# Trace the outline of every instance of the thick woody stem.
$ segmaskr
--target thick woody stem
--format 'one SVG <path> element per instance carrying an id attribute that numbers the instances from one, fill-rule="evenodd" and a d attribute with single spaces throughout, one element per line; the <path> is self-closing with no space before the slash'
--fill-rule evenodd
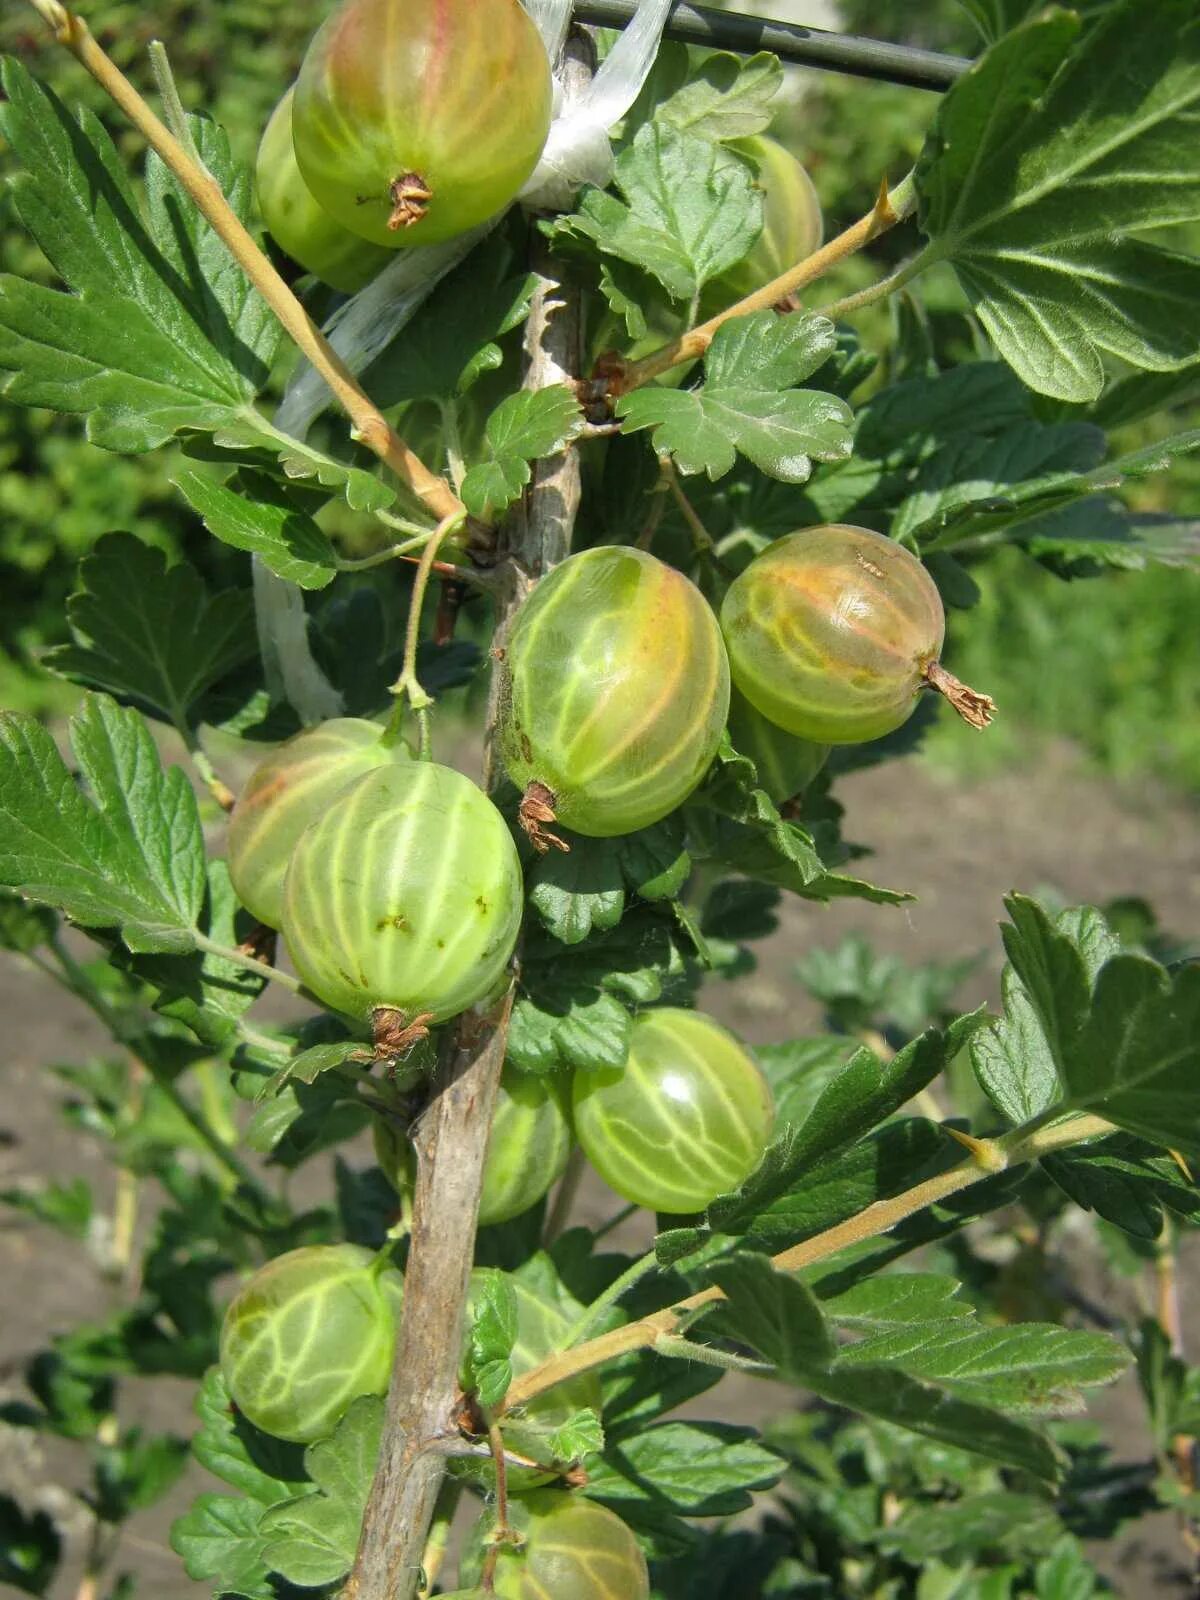
<path id="1" fill-rule="evenodd" d="M 488 1022 L 472 1017 L 461 1022 L 416 1139 L 418 1162 L 413 1231 L 405 1283 L 404 1315 L 390 1392 L 381 1456 L 364 1521 L 355 1568 L 342 1600 L 412 1600 L 418 1592 L 422 1556 L 446 1467 L 446 1444 L 457 1428 L 459 1354 L 487 1142 L 506 1044 L 508 1011 Z M 514 613 L 536 579 L 569 554 L 580 494 L 579 466 L 571 448 L 560 457 L 537 463 L 524 507 L 502 532 L 501 560 L 496 570 L 497 644 L 502 645 Z M 528 323 L 526 389 L 537 390 L 577 375 L 581 339 L 578 297 L 561 289 L 545 243 L 535 234 L 532 265 L 542 278 Z M 496 670 L 488 712 L 485 765 L 488 786 L 493 788 L 499 772 L 493 749 L 503 696 L 503 670 Z M 580 60 L 567 70 L 588 72 Z"/>
<path id="2" fill-rule="evenodd" d="M 85 22 L 57 0 L 29 0 L 35 10 L 130 119 L 183 186 L 307 360 L 318 371 L 350 419 L 355 437 L 373 451 L 438 520 L 466 512 L 446 480 L 431 472 L 394 431 L 314 324 L 228 203 L 219 186 L 161 120 L 93 38 Z"/>

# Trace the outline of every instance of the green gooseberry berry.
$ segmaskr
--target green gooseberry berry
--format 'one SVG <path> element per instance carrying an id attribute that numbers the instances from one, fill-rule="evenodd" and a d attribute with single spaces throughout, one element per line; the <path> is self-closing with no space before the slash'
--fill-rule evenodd
<path id="1" fill-rule="evenodd" d="M 220 1368 L 232 1400 L 253 1425 L 281 1439 L 305 1444 L 328 1435 L 355 1398 L 386 1393 L 392 1368 L 402 1292 L 401 1275 L 367 1249 L 345 1245 L 300 1247 L 264 1265 L 242 1286 L 225 1313 L 220 1336 Z"/>
<path id="2" fill-rule="evenodd" d="M 479 1216 L 480 1226 L 499 1224 L 521 1215 L 537 1203 L 563 1174 L 573 1142 L 569 1108 L 569 1087 L 565 1077 L 533 1075 L 506 1065 L 501 1079 L 485 1162 Z M 401 1130 L 379 1118 L 373 1130 L 378 1163 L 399 1193 L 411 1192 L 414 1176 L 412 1146 Z"/>
<path id="3" fill-rule="evenodd" d="M 731 694 L 728 727 L 730 737 L 737 751 L 754 762 L 760 786 L 776 804 L 782 804 L 803 792 L 827 763 L 830 753 L 830 746 L 809 741 L 787 733 L 765 717 L 735 688 Z"/>
<path id="4" fill-rule="evenodd" d="M 736 579 L 725 596 L 720 616 L 735 685 L 758 712 L 788 733 L 822 744 L 851 744 L 879 738 L 901 726 L 913 714 L 922 688 L 935 687 L 976 727 L 986 726 L 994 708 L 990 700 L 961 684 L 939 665 L 946 621 L 938 589 L 920 561 L 897 542 L 867 529 L 835 524 L 796 531 L 770 544 Z"/>
<path id="5" fill-rule="evenodd" d="M 297 84 L 292 133 L 301 174 L 320 204 L 342 225 L 374 243 L 392 248 L 434 244 L 457 236 L 494 217 L 514 200 L 541 157 L 550 127 L 554 94 L 550 63 L 539 32 L 520 0 L 344 0 L 316 34 L 305 56 Z"/>
<path id="6" fill-rule="evenodd" d="M 536 843 L 546 843 L 539 826 L 554 819 L 586 836 L 609 837 L 648 827 L 681 804 L 704 777 L 719 744 L 728 708 L 729 674 L 719 627 L 701 592 L 681 573 L 638 548 L 605 546 L 576 553 L 543 578 L 517 614 L 506 652 L 499 748 L 511 779 L 526 793 L 521 817 Z"/>
<path id="7" fill-rule="evenodd" d="M 761 289 L 819 249 L 825 228 L 819 199 L 807 170 L 781 142 L 768 136 L 760 135 L 729 142 L 729 148 L 748 159 L 763 197 L 763 230 L 747 257 L 705 287 L 701 315 L 711 315 Z"/>
<path id="8" fill-rule="evenodd" d="M 717 1196 L 735 1189 L 755 1169 L 770 1140 L 774 1117 L 772 1091 L 756 1062 L 733 1035 L 704 1013 L 677 1008 L 644 1011 L 634 1022 L 625 1068 L 575 1072 L 573 1094 L 577 1138 L 588 1160 L 619 1196 L 642 1207 L 674 1215 L 703 1211 Z"/>
<path id="9" fill-rule="evenodd" d="M 649 1600 L 650 1586 L 646 1561 L 630 1528 L 613 1512 L 580 1494 L 544 1489 L 520 1498 L 511 1517 L 524 1541 L 520 1548 L 504 1546 L 496 1563 L 494 1590 L 499 1600 Z"/>
<path id="10" fill-rule="evenodd" d="M 379 1008 L 394 1009 L 408 1017 L 443 1022 L 489 996 L 501 983 L 515 946 L 523 909 L 522 873 L 516 847 L 503 817 L 483 792 L 463 774 L 431 762 L 407 761 L 376 769 L 347 788 L 301 836 L 293 851 L 285 880 L 282 931 L 295 969 L 308 988 L 331 1009 L 367 1019 Z"/>
<path id="11" fill-rule="evenodd" d="M 281 926 L 284 877 L 293 849 L 304 831 L 326 812 L 332 800 L 358 778 L 375 769 L 411 759 L 408 747 L 401 743 L 385 744 L 383 728 L 364 719 L 338 718 L 303 731 L 274 750 L 254 771 L 237 801 L 230 819 L 227 848 L 230 877 L 239 899 L 260 922 L 275 930 Z"/>
<path id="12" fill-rule="evenodd" d="M 293 87 L 278 104 L 268 123 L 259 148 L 256 166 L 256 183 L 262 217 L 273 239 L 294 262 L 335 289 L 351 294 L 364 287 L 393 256 L 383 247 L 372 244 L 342 226 L 320 206 L 306 184 L 297 165 L 292 136 Z"/>

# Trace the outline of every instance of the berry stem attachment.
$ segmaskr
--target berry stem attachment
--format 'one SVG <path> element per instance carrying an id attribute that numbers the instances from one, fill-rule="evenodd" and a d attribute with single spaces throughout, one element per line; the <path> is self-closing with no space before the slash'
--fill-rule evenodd
<path id="1" fill-rule="evenodd" d="M 466 513 L 464 508 L 444 518 L 426 544 L 415 576 L 409 611 L 404 655 L 401 674 L 391 691 L 397 698 L 397 705 L 384 736 L 384 745 L 393 745 L 401 730 L 405 699 L 416 714 L 419 732 L 419 758 L 425 762 L 431 759 L 429 712 L 434 700 L 420 683 L 416 668 L 422 610 L 429 581 L 439 550 L 448 536 L 464 524 Z"/>
<path id="2" fill-rule="evenodd" d="M 324 380 L 351 421 L 353 437 L 371 449 L 430 512 L 439 519 L 466 512 L 445 479 L 431 472 L 392 428 L 309 317 L 286 283 L 230 206 L 217 183 L 160 118 L 92 36 L 85 21 L 58 0 L 28 0 L 56 36 L 112 98 L 180 182 L 303 355 Z"/>
<path id="3" fill-rule="evenodd" d="M 917 199 L 914 181 L 911 174 L 893 190 L 883 181 L 876 203 L 870 213 L 801 262 L 760 289 L 699 326 L 689 329 L 666 346 L 613 375 L 608 391 L 616 396 L 642 386 L 674 367 L 704 356 L 717 330 L 730 319 L 773 307 L 826 274 L 833 266 L 857 252 L 915 212 Z"/>
<path id="4" fill-rule="evenodd" d="M 964 684 L 936 661 L 931 663 L 924 669 L 924 675 L 929 685 L 946 698 L 957 713 L 968 725 L 980 731 L 985 730 L 993 721 L 997 708 L 994 700 L 987 695 L 976 691 Z"/>

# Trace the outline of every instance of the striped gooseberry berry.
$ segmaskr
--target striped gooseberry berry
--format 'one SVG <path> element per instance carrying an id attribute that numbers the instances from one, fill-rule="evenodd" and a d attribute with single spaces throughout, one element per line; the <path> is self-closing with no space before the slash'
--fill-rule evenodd
<path id="1" fill-rule="evenodd" d="M 770 1087 L 756 1062 L 733 1035 L 706 1014 L 675 1007 L 644 1011 L 634 1022 L 626 1064 L 622 1069 L 576 1070 L 572 1087 L 578 1140 L 589 1162 L 620 1197 L 645 1208 L 675 1214 L 702 1212 L 715 1197 L 737 1187 L 756 1167 L 770 1139 L 775 1111 Z"/>
<path id="2" fill-rule="evenodd" d="M 502 755 L 511 778 L 525 793 L 521 820 L 539 848 L 554 840 L 544 826 L 556 820 L 586 836 L 609 837 L 646 828 L 679 806 L 702 779 L 718 747 L 728 707 L 729 669 L 718 625 L 700 591 L 680 572 L 639 549 L 607 546 L 574 554 L 540 581 L 518 613 L 507 647 L 500 736 Z"/>
<path id="3" fill-rule="evenodd" d="M 273 239 L 295 263 L 334 288 L 350 294 L 364 287 L 392 256 L 386 248 L 372 244 L 342 226 L 321 207 L 306 184 L 297 165 L 292 136 L 293 87 L 280 102 L 269 120 L 259 148 L 256 167 L 256 183 L 262 217 Z"/>
<path id="4" fill-rule="evenodd" d="M 569 1086 L 563 1077 L 532 1075 L 507 1065 L 502 1075 L 486 1155 L 478 1220 L 484 1226 L 499 1224 L 520 1215 L 535 1205 L 561 1176 L 567 1164 L 573 1140 L 569 1111 Z M 385 1174 L 401 1194 L 411 1191 L 414 1173 L 411 1141 L 392 1124 L 377 1118 L 374 1130 L 376 1156 Z"/>
<path id="5" fill-rule="evenodd" d="M 919 559 L 893 540 L 866 529 L 837 524 L 796 531 L 770 544 L 729 586 L 720 614 L 735 686 L 763 716 L 787 732 L 818 743 L 849 744 L 880 738 L 902 725 L 914 712 L 921 689 L 932 686 L 947 696 L 963 718 L 979 728 L 987 725 L 995 708 L 990 699 L 963 686 L 939 664 L 946 622 L 938 589 Z"/>
<path id="6" fill-rule="evenodd" d="M 819 249 L 825 228 L 819 199 L 807 170 L 783 144 L 770 137 L 760 135 L 729 142 L 729 148 L 743 156 L 750 163 L 763 199 L 763 231 L 746 257 L 706 287 L 701 311 L 716 311 L 759 290 Z"/>
<path id="7" fill-rule="evenodd" d="M 402 1291 L 402 1277 L 381 1258 L 352 1244 L 298 1248 L 264 1265 L 242 1286 L 225 1313 L 220 1338 L 220 1368 L 232 1400 L 253 1425 L 276 1437 L 305 1444 L 328 1435 L 355 1398 L 386 1393 L 392 1366 Z"/>
<path id="8" fill-rule="evenodd" d="M 646 1561 L 631 1530 L 614 1512 L 582 1496 L 547 1488 L 522 1497 L 513 1510 L 513 1522 L 524 1541 L 520 1548 L 502 1546 L 496 1563 L 493 1593 L 501 1600 L 649 1600 L 650 1586 Z"/>
<path id="9" fill-rule="evenodd" d="M 830 753 L 830 746 L 809 741 L 788 733 L 771 722 L 753 707 L 738 690 L 734 689 L 731 694 L 728 728 L 730 737 L 737 751 L 755 763 L 759 785 L 776 804 L 782 804 L 802 793 L 827 763 Z"/>
<path id="10" fill-rule="evenodd" d="M 446 1021 L 489 995 L 501 981 L 517 940 L 523 905 L 522 873 L 516 847 L 503 817 L 483 792 L 464 775 L 431 762 L 405 761 L 378 768 L 345 788 L 295 844 L 285 879 L 282 932 L 297 973 L 310 990 L 331 1009 L 364 1019 L 383 1009 L 428 1022 Z"/>
<path id="11" fill-rule="evenodd" d="M 236 802 L 230 821 L 227 848 L 230 877 L 239 899 L 260 922 L 275 930 L 281 926 L 284 877 L 293 849 L 306 828 L 325 813 L 335 797 L 358 778 L 375 769 L 411 759 L 406 745 L 385 745 L 381 727 L 364 719 L 338 718 L 302 732 L 275 749 L 254 771 Z"/>
<path id="12" fill-rule="evenodd" d="M 551 121 L 553 89 L 549 60 L 537 28 L 519 0 L 344 0 L 315 35 L 299 73 L 293 119 L 295 150 L 301 172 L 319 203 L 342 225 L 377 244 L 396 247 L 432 244 L 457 236 L 494 216 L 512 202 L 540 159 Z"/>

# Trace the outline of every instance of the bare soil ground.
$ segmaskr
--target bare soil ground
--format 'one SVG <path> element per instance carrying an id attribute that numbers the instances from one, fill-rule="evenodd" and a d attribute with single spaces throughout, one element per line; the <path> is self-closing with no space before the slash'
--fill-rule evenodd
<path id="1" fill-rule="evenodd" d="M 987 957 L 964 991 L 963 1000 L 995 1000 L 1001 959 L 996 931 L 1004 891 L 1052 888 L 1070 902 L 1137 894 L 1154 904 L 1165 927 L 1183 936 L 1200 928 L 1200 834 L 1195 811 L 1177 799 L 1151 792 L 1123 793 L 1098 784 L 1063 750 L 1034 769 L 966 787 L 947 785 L 917 761 L 850 776 L 841 787 L 849 836 L 872 843 L 877 853 L 867 868 L 875 880 L 918 893 L 915 905 L 887 912 L 849 902 L 825 908 L 791 900 L 754 976 L 734 987 L 716 986 L 706 1003 L 753 1042 L 791 1037 L 818 1024 L 819 1018 L 790 973 L 798 954 L 815 945 L 834 945 L 850 930 L 911 961 L 985 951 Z M 2 961 L 0 983 L 5 1089 L 0 1116 L 0 1188 L 33 1176 L 86 1177 L 102 1201 L 112 1199 L 111 1175 L 97 1146 L 65 1128 L 58 1115 L 59 1087 L 43 1070 L 46 1062 L 78 1060 L 106 1044 L 93 1024 L 35 975 Z M 116 1291 L 103 1283 L 85 1252 L 9 1212 L 0 1217 L 0 1392 L 19 1392 L 23 1365 L 57 1330 L 102 1313 Z M 82 1485 L 76 1448 L 0 1429 L 0 1486 L 62 1518 L 70 1555 L 52 1600 L 77 1598 L 87 1521 L 69 1492 Z M 201 1489 L 220 1487 L 194 1468 L 165 1503 L 133 1519 L 116 1569 L 136 1572 L 145 1600 L 193 1600 L 207 1591 L 187 1581 L 166 1542 L 169 1524 Z M 1134 1600 L 1191 1596 L 1172 1519 L 1162 1516 L 1138 1529 L 1102 1558 L 1117 1592 Z M 123 1385 L 122 1422 L 190 1432 L 190 1388 L 174 1381 L 136 1380 Z M 1110 1428 L 1122 1458 L 1145 1459 L 1146 1446 L 1136 1393 L 1125 1383 L 1103 1395 L 1094 1412 Z M 781 1404 L 780 1390 L 748 1379 L 729 1379 L 703 1409 L 733 1420 L 762 1420 Z M 610 1213 L 613 1201 L 598 1183 L 579 1196 L 580 1212 L 592 1221 Z M 1193 1269 L 1183 1286 L 1185 1329 L 1200 1318 L 1200 1284 Z M 1094 1278 L 1084 1288 L 1114 1309 L 1129 1290 Z"/>

